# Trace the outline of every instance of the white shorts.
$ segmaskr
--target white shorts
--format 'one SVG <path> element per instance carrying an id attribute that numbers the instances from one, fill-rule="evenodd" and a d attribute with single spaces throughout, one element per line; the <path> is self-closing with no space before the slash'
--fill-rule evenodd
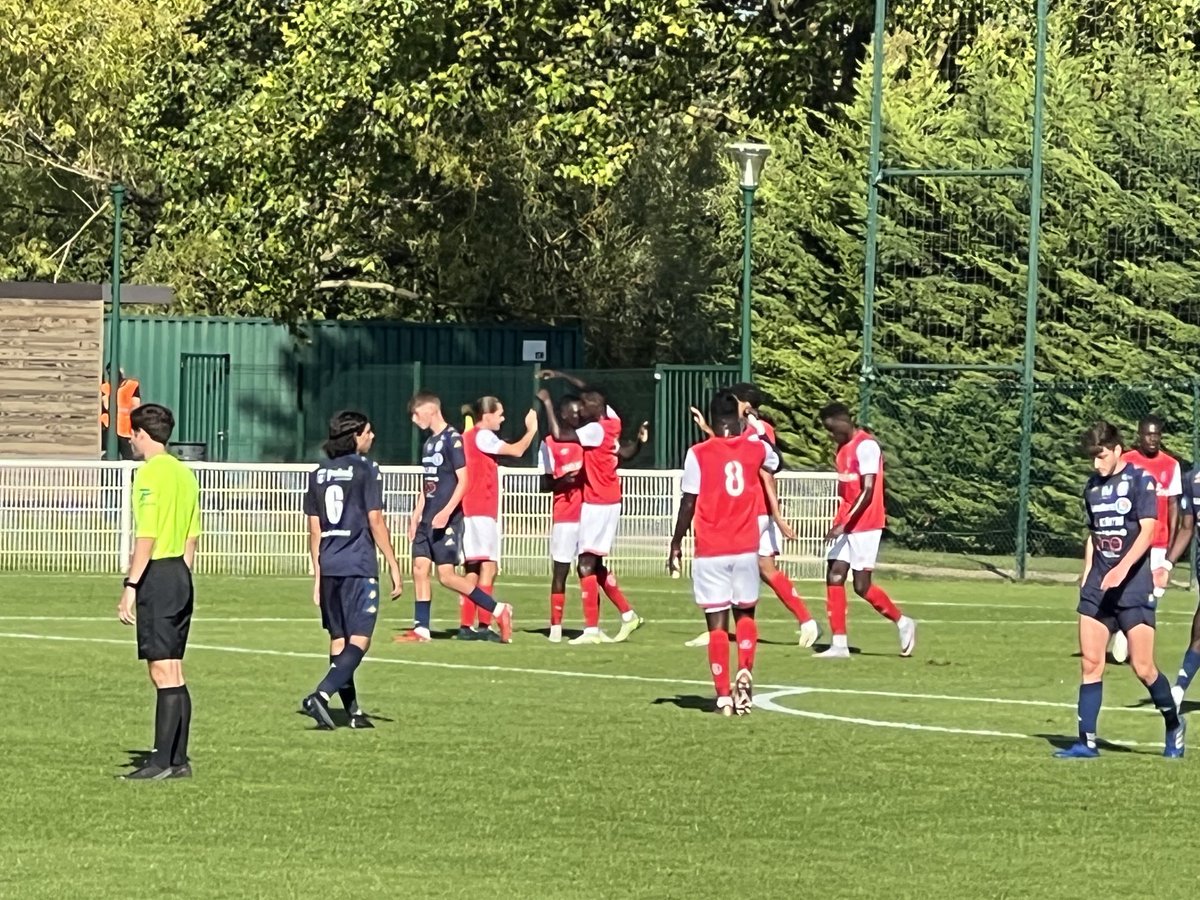
<path id="1" fill-rule="evenodd" d="M 499 521 L 495 518 L 480 516 L 470 516 L 464 518 L 464 531 L 462 540 L 464 560 L 469 563 L 487 561 L 500 562 L 501 537 Z"/>
<path id="2" fill-rule="evenodd" d="M 620 514 L 620 504 L 607 504 L 601 505 L 584 503 L 582 506 L 578 546 L 579 553 L 587 553 L 602 557 L 610 555 L 616 537 Z"/>
<path id="3" fill-rule="evenodd" d="M 733 607 L 744 608 L 752 607 L 757 603 L 759 590 L 758 554 L 753 553 L 697 558 L 692 561 L 692 577 L 695 601 L 705 612 L 719 612 Z"/>
<path id="4" fill-rule="evenodd" d="M 853 571 L 872 571 L 876 565 L 882 532 L 882 528 L 868 531 L 846 533 L 831 543 L 826 560 L 847 562 Z"/>
<path id="5" fill-rule="evenodd" d="M 553 523 L 550 535 L 550 554 L 553 561 L 557 563 L 573 563 L 578 555 L 580 528 L 580 522 L 565 522 L 561 523 Z"/>
<path id="6" fill-rule="evenodd" d="M 1166 562 L 1167 548 L 1161 547 L 1151 547 L 1149 552 L 1151 569 L 1156 570 L 1164 568 Z"/>
<path id="7" fill-rule="evenodd" d="M 759 515 L 758 520 L 760 532 L 760 543 L 758 551 L 758 557 L 774 557 L 779 555 L 781 551 L 782 537 L 774 520 L 768 515 Z"/>

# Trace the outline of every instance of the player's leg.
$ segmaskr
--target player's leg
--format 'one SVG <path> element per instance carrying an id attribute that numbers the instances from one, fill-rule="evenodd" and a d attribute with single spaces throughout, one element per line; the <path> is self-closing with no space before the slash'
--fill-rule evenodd
<path id="1" fill-rule="evenodd" d="M 1181 707 L 1187 690 L 1200 667 L 1200 604 L 1193 615 L 1190 643 L 1181 663 L 1173 693 L 1177 708 Z"/>
<path id="2" fill-rule="evenodd" d="M 826 611 L 831 634 L 831 644 L 825 651 L 815 654 L 817 658 L 834 659 L 842 659 L 849 658 L 847 631 L 847 602 L 845 583 L 850 571 L 850 549 L 848 536 L 842 535 L 831 544 L 827 554 L 826 593 Z"/>
<path id="3" fill-rule="evenodd" d="M 422 524 L 412 545 L 412 575 L 414 590 L 414 628 L 395 636 L 394 641 L 402 643 L 431 641 L 431 613 L 433 553 L 426 528 Z"/>
<path id="4" fill-rule="evenodd" d="M 692 561 L 692 579 L 695 604 L 704 612 L 709 636 L 707 651 L 710 672 L 716 693 L 716 712 L 726 716 L 733 716 L 734 710 L 730 672 L 729 611 L 732 605 L 734 588 L 731 557 L 698 557 Z"/>
<path id="5" fill-rule="evenodd" d="M 458 640 L 476 640 L 478 636 L 474 629 L 476 622 L 476 615 L 478 608 L 471 602 L 466 594 L 459 593 L 459 623 Z M 478 585 L 482 562 L 469 560 L 464 564 L 465 577 L 474 584 Z"/>
<path id="6" fill-rule="evenodd" d="M 1055 756 L 1061 758 L 1089 758 L 1098 756 L 1096 737 L 1098 718 L 1102 703 L 1103 689 L 1102 681 L 1105 665 L 1105 650 L 1112 632 L 1117 628 L 1115 616 L 1101 613 L 1098 605 L 1082 599 L 1079 605 L 1078 635 L 1081 664 L 1081 678 L 1077 702 L 1078 740 L 1072 747 L 1055 752 Z"/>
<path id="7" fill-rule="evenodd" d="M 618 504 L 597 505 L 584 503 L 582 508 L 580 525 L 578 571 L 583 602 L 585 626 L 584 633 L 570 643 L 575 644 L 596 644 L 610 641 L 599 629 L 599 612 L 600 574 L 603 570 L 602 560 L 611 553 L 618 526 L 620 509 Z"/>
<path id="8" fill-rule="evenodd" d="M 597 577 L 599 585 L 607 597 L 617 608 L 621 615 L 622 623 L 618 633 L 614 637 L 614 642 L 624 642 L 639 628 L 644 624 L 644 620 L 630 605 L 619 587 L 616 576 L 608 567 L 605 559 L 600 557 L 597 568 Z"/>
<path id="9" fill-rule="evenodd" d="M 759 586 L 758 555 L 746 554 L 732 558 L 732 583 L 733 613 L 737 646 L 737 671 L 733 688 L 735 712 L 739 715 L 749 714 L 752 709 L 753 670 L 758 640 L 758 633 L 755 617 Z"/>
<path id="10" fill-rule="evenodd" d="M 796 620 L 800 627 L 799 646 L 809 648 L 820 638 L 820 627 L 811 614 L 787 573 L 778 567 L 776 561 L 781 545 L 779 530 L 769 516 L 759 516 L 760 544 L 758 552 L 758 567 L 761 579 L 775 594 Z"/>
<path id="11" fill-rule="evenodd" d="M 882 529 L 847 534 L 850 553 L 850 565 L 854 575 L 854 591 L 883 616 L 897 625 L 901 657 L 911 656 L 915 648 L 916 634 L 916 623 L 901 611 L 882 588 L 873 583 L 873 571 L 877 561 Z"/>
<path id="12" fill-rule="evenodd" d="M 455 569 L 457 563 L 458 549 L 443 542 L 436 542 L 433 546 L 438 580 L 443 587 L 464 595 L 482 610 L 491 613 L 498 627 L 502 643 L 510 643 L 512 634 L 512 605 L 496 600 L 466 577 L 457 573 Z"/>
<path id="13" fill-rule="evenodd" d="M 153 751 L 148 764 L 122 777 L 128 780 L 158 780 L 192 775 L 187 755 L 190 732 L 191 702 L 183 671 L 182 662 L 190 630 L 193 602 L 190 572 L 182 560 L 156 560 L 149 565 L 137 595 L 136 618 L 139 658 L 146 660 L 149 676 L 156 690 L 155 738 Z"/>
<path id="14" fill-rule="evenodd" d="M 600 559 L 594 552 L 580 552 L 577 562 L 577 572 L 580 584 L 584 623 L 583 633 L 568 642 L 573 645 L 598 644 L 612 642 L 599 628 L 600 609 L 598 571 L 600 567 Z"/>
<path id="15" fill-rule="evenodd" d="M 328 704 L 334 694 L 339 694 L 353 683 L 355 673 L 368 650 L 377 619 L 380 600 L 378 578 L 346 577 L 333 580 L 337 583 L 336 597 L 331 596 L 328 603 L 331 626 L 331 649 L 335 642 L 340 643 L 340 652 L 334 657 L 324 678 L 310 697 L 306 699 L 305 710 L 327 728 L 334 725 L 328 711 Z M 372 727 L 360 710 L 348 708 L 352 728 Z"/>
<path id="16" fill-rule="evenodd" d="M 494 587 L 498 572 L 498 563 L 492 559 L 480 563 L 477 588 L 494 599 Z M 493 615 L 486 610 L 477 607 L 479 624 L 477 634 L 477 638 L 481 640 L 498 640 L 498 635 L 491 628 Z"/>
<path id="17" fill-rule="evenodd" d="M 1155 706 L 1163 717 L 1165 728 L 1164 755 L 1170 759 L 1184 756 L 1185 724 L 1177 709 L 1168 679 L 1158 668 L 1154 659 L 1155 631 L 1155 610 L 1139 607 L 1131 609 L 1122 609 L 1119 613 L 1119 624 L 1126 634 L 1129 650 L 1129 663 L 1135 674 L 1147 689 Z"/>
<path id="18" fill-rule="evenodd" d="M 549 641 L 557 643 L 562 641 L 562 625 L 565 608 L 565 600 L 566 582 L 571 570 L 571 563 L 554 560 L 552 566 L 549 630 Z"/>

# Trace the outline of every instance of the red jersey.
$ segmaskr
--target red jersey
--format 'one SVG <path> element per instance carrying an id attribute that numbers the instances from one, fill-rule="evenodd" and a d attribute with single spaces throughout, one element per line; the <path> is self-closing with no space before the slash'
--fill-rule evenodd
<path id="1" fill-rule="evenodd" d="M 777 443 L 773 427 L 768 423 L 756 417 L 752 422 L 748 422 L 744 434 L 751 437 L 761 437 L 768 441 L 773 447 Z M 761 517 L 770 514 L 765 492 L 760 489 L 760 502 L 758 506 L 758 513 Z"/>
<path id="2" fill-rule="evenodd" d="M 499 519 L 500 510 L 498 464 L 496 457 L 503 443 L 495 432 L 475 426 L 463 433 L 463 439 L 468 477 L 468 487 L 462 501 L 463 516 Z"/>
<path id="3" fill-rule="evenodd" d="M 587 504 L 602 505 L 618 504 L 621 500 L 621 488 L 618 473 L 621 427 L 621 421 L 613 409 L 608 407 L 604 418 L 588 423 L 575 431 L 583 448 L 583 464 L 584 480 L 582 501 Z"/>
<path id="4" fill-rule="evenodd" d="M 580 522 L 583 497 L 583 480 L 584 450 L 580 444 L 568 442 L 558 442 L 548 435 L 543 442 L 539 456 L 540 462 L 540 471 L 554 479 L 552 524 Z"/>
<path id="5" fill-rule="evenodd" d="M 1177 460 L 1167 452 L 1161 450 L 1153 457 L 1149 457 L 1137 450 L 1129 450 L 1123 455 L 1123 459 L 1151 475 L 1157 483 L 1157 521 L 1151 546 L 1157 548 L 1167 548 L 1171 537 L 1168 518 L 1170 498 L 1180 496 L 1182 492 L 1182 478 L 1180 466 Z"/>
<path id="6" fill-rule="evenodd" d="M 759 469 L 777 467 L 778 458 L 768 444 L 743 433 L 733 438 L 713 437 L 690 448 L 686 457 L 681 484 L 682 492 L 697 496 L 693 528 L 696 558 L 757 553 L 761 535 L 757 512 L 762 493 Z"/>
<path id="7" fill-rule="evenodd" d="M 838 449 L 836 457 L 840 504 L 834 519 L 834 525 L 845 525 L 847 516 L 851 508 L 863 491 L 862 485 L 864 476 L 872 474 L 876 476 L 871 497 L 867 506 L 858 519 L 847 527 L 848 532 L 863 532 L 883 529 L 886 522 L 884 499 L 884 470 L 882 450 L 872 434 L 860 429 L 854 435 L 848 443 Z"/>

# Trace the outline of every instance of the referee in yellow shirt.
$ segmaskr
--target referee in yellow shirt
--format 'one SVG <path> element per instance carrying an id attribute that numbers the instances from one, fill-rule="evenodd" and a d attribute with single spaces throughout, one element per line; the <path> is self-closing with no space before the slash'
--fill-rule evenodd
<path id="1" fill-rule="evenodd" d="M 144 404 L 131 412 L 131 444 L 135 456 L 146 461 L 136 472 L 132 487 L 135 540 L 128 574 L 118 608 L 120 622 L 136 626 L 138 657 L 147 661 L 149 675 L 156 688 L 155 749 L 146 765 L 122 777 L 127 780 L 159 780 L 192 776 L 187 753 L 191 715 L 191 702 L 182 667 L 194 605 L 192 571 L 200 528 L 199 487 L 194 472 L 166 451 L 175 423 L 171 411 L 159 404 Z"/>

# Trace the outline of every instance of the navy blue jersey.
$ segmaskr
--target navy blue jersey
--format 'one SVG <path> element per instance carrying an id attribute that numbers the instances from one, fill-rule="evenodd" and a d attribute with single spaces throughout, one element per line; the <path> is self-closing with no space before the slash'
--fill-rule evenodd
<path id="1" fill-rule="evenodd" d="M 304 503 L 305 516 L 316 516 L 320 520 L 321 532 L 319 563 L 322 576 L 339 577 L 375 577 L 378 573 L 376 550 L 369 523 L 368 513 L 383 510 L 383 485 L 382 474 L 377 465 L 361 455 L 352 454 L 322 463 L 320 467 L 310 473 Z"/>
<path id="2" fill-rule="evenodd" d="M 1157 519 L 1157 483 L 1152 475 L 1131 464 L 1126 464 L 1121 470 L 1106 478 L 1094 473 L 1088 480 L 1084 495 L 1084 503 L 1093 551 L 1092 565 L 1081 592 L 1083 596 L 1098 600 L 1103 594 L 1099 585 L 1106 574 L 1124 560 L 1141 532 L 1140 520 Z M 1148 551 L 1138 562 L 1134 563 L 1124 583 L 1112 592 L 1120 605 L 1136 605 L 1149 602 L 1153 589 Z"/>
<path id="3" fill-rule="evenodd" d="M 427 438 L 422 447 L 424 506 L 421 522 L 428 523 L 447 506 L 458 485 L 457 471 L 466 467 L 465 449 L 462 435 L 450 424 L 444 430 Z"/>
<path id="4" fill-rule="evenodd" d="M 1200 467 L 1186 473 L 1183 478 L 1182 487 L 1182 493 L 1180 497 L 1180 508 L 1182 516 L 1192 516 L 1200 522 Z M 1193 569 L 1200 574 L 1200 554 L 1193 552 Z"/>

